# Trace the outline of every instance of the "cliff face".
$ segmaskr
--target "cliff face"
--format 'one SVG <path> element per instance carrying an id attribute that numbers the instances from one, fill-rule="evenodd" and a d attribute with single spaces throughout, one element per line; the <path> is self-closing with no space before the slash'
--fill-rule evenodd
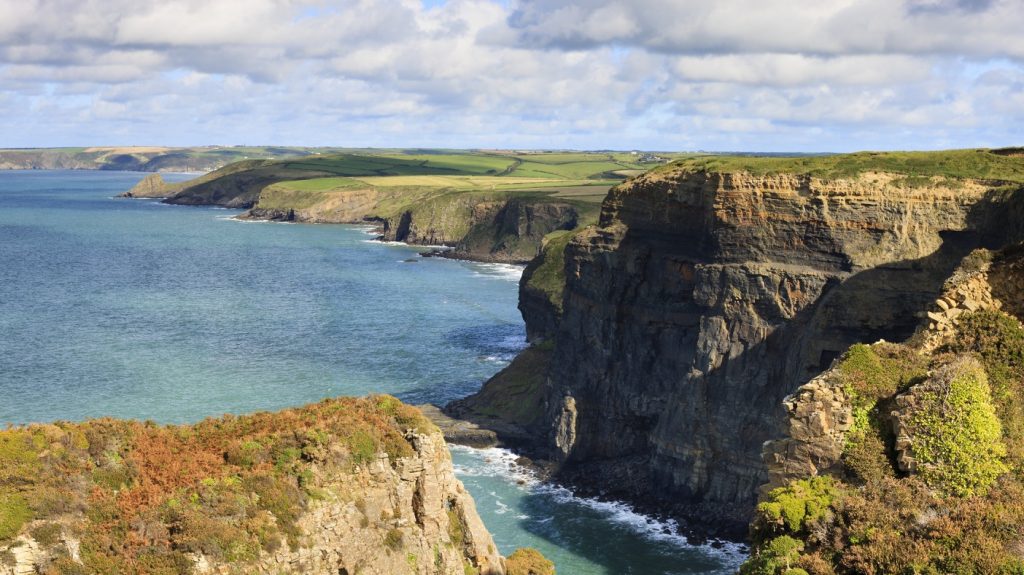
<path id="1" fill-rule="evenodd" d="M 332 400 L 282 413 L 226 418 L 175 428 L 109 420 L 17 428 L 0 433 L 0 457 L 4 462 L 0 500 L 0 574 L 109 572 L 130 573 L 194 573 L 429 574 L 504 574 L 504 562 L 476 512 L 473 501 L 453 473 L 450 457 L 440 433 L 415 410 L 386 396 L 356 400 Z"/>
<path id="2" fill-rule="evenodd" d="M 1017 205 L 1000 204 L 1008 195 L 991 182 L 933 178 L 911 184 L 892 174 L 867 172 L 845 178 L 712 172 L 681 165 L 652 172 L 613 189 L 604 203 L 599 226 L 576 236 L 565 251 L 565 292 L 544 400 L 551 429 L 546 440 L 554 457 L 562 462 L 562 477 L 609 494 L 673 507 L 675 511 L 742 536 L 760 485 L 768 478 L 761 457 L 762 443 L 782 433 L 783 398 L 829 365 L 848 346 L 858 341 L 901 340 L 915 331 L 918 312 L 934 299 L 961 257 L 981 242 L 997 243 L 1019 233 L 1019 225 L 997 225 Z M 527 318 L 527 324 L 544 325 L 550 318 Z"/>
<path id="3" fill-rule="evenodd" d="M 556 201 L 526 200 L 513 197 L 476 196 L 469 194 L 441 196 L 387 217 L 373 216 L 382 226 L 384 240 L 400 241 L 412 244 L 452 246 L 451 256 L 486 261 L 521 263 L 530 261 L 539 253 L 544 237 L 552 231 L 574 229 L 579 222 L 580 214 L 573 205 Z"/>

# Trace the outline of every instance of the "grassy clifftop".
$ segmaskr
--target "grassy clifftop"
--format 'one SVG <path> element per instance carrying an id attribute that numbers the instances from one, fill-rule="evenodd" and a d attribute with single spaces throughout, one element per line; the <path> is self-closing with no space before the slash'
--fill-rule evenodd
<path id="1" fill-rule="evenodd" d="M 928 152 L 863 152 L 847 154 L 790 157 L 709 155 L 686 158 L 656 170 L 660 172 L 681 168 L 685 169 L 727 173 L 744 172 L 756 175 L 789 174 L 810 176 L 825 179 L 848 178 L 871 172 L 881 172 L 921 178 L 973 179 L 1019 183 L 1024 182 L 1024 163 L 1020 149 L 968 149 Z"/>
<path id="2" fill-rule="evenodd" d="M 241 167 L 229 166 L 204 178 L 177 188 L 168 188 L 171 203 L 214 203 L 248 207 L 266 202 L 262 207 L 282 207 L 281 198 L 288 198 L 287 192 L 301 193 L 301 204 L 308 208 L 315 204 L 317 193 L 333 193 L 347 189 L 366 188 L 405 192 L 415 201 L 415 191 L 491 191 L 507 193 L 545 191 L 555 197 L 598 204 L 610 186 L 626 178 L 661 164 L 664 160 L 618 153 L 519 153 L 439 151 L 428 153 L 421 151 L 382 151 L 317 155 Z M 276 199 L 261 196 L 264 187 L 278 195 Z"/>

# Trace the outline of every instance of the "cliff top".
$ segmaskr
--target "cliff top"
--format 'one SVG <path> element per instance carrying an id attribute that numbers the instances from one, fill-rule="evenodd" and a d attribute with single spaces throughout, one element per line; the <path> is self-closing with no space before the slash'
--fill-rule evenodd
<path id="1" fill-rule="evenodd" d="M 758 175 L 786 174 L 810 176 L 825 179 L 851 178 L 866 173 L 879 172 L 903 175 L 912 178 L 933 178 L 970 179 L 1019 183 L 1024 181 L 1024 152 L 1019 148 L 973 149 L 924 152 L 861 152 L 846 154 L 792 157 L 708 155 L 683 159 L 656 169 L 653 173 L 661 173 L 682 168 L 686 170 L 731 173 L 743 172 Z"/>

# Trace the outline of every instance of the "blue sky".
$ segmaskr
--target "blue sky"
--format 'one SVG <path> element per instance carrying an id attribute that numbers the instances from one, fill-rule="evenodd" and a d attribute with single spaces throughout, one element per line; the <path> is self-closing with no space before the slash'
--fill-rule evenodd
<path id="1" fill-rule="evenodd" d="M 356 0 L 349 2 L 279 0 L 0 0 L 0 146 L 155 145 L 253 144 L 401 147 L 814 151 L 906 149 L 1024 145 L 1024 1 L 1011 0 L 635 0 L 629 2 L 524 0 Z"/>

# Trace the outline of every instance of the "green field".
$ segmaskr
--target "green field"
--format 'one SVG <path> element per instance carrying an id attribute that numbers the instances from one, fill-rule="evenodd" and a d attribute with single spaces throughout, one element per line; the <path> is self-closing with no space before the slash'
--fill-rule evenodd
<path id="1" fill-rule="evenodd" d="M 578 152 L 550 153 L 466 152 L 414 150 L 407 152 L 389 150 L 377 152 L 360 151 L 335 154 L 319 154 L 261 164 L 252 171 L 274 180 L 261 191 L 258 208 L 309 208 L 317 203 L 317 193 L 323 193 L 324 202 L 330 195 L 348 190 L 365 189 L 382 191 L 381 208 L 400 209 L 454 193 L 500 193 L 503 197 L 510 193 L 537 199 L 556 197 L 565 202 L 587 206 L 587 213 L 597 213 L 593 207 L 601 202 L 609 188 L 631 176 L 663 164 L 663 160 L 639 162 L 640 155 Z"/>

